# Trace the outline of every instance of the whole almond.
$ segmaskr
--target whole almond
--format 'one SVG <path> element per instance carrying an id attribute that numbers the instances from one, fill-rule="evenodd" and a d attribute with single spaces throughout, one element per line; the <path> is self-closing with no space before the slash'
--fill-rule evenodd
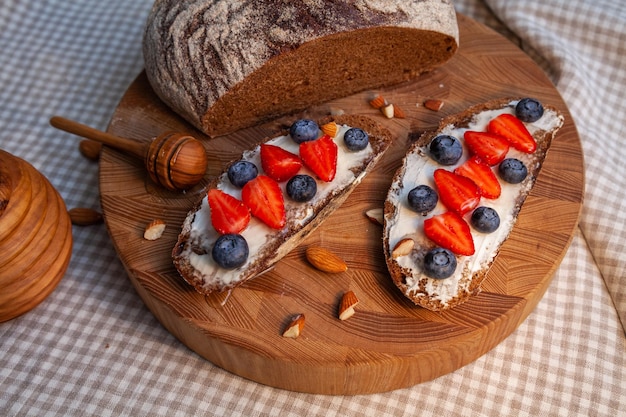
<path id="1" fill-rule="evenodd" d="M 425 107 L 433 111 L 439 111 L 443 107 L 444 103 L 443 101 L 436 99 L 428 99 L 424 101 L 424 107 Z"/>
<path id="2" fill-rule="evenodd" d="M 313 266 L 319 270 L 330 273 L 338 273 L 346 271 L 348 269 L 346 263 L 340 257 L 328 250 L 317 246 L 311 246 L 306 249 L 306 258 Z"/>
<path id="3" fill-rule="evenodd" d="M 103 221 L 103 217 L 101 213 L 95 210 L 90 208 L 85 208 L 79 207 L 77 208 L 73 208 L 68 211 L 69 216 L 72 224 L 80 226 L 85 226 L 97 224 L 101 223 Z"/>
<path id="4" fill-rule="evenodd" d="M 166 228 L 166 224 L 163 220 L 159 219 L 155 219 L 149 223 L 146 227 L 144 231 L 144 239 L 149 240 L 156 240 L 160 238 L 163 234 Z"/>
<path id="5" fill-rule="evenodd" d="M 392 251 L 392 258 L 396 259 L 396 258 L 410 254 L 414 247 L 415 243 L 413 239 L 409 238 L 403 238 L 395 245 Z"/>
<path id="6" fill-rule="evenodd" d="M 297 338 L 301 333 L 305 323 L 305 318 L 304 314 L 300 313 L 292 317 L 286 327 L 282 334 L 283 337 L 292 338 Z"/>
<path id="7" fill-rule="evenodd" d="M 345 293 L 344 294 L 340 303 L 339 308 L 338 316 L 341 321 L 346 320 L 351 317 L 355 314 L 355 307 L 359 302 L 358 298 L 354 292 L 350 290 Z"/>

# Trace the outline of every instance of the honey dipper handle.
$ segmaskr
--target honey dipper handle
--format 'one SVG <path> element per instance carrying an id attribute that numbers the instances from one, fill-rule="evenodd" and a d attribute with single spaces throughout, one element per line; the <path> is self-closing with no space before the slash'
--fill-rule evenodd
<path id="1" fill-rule="evenodd" d="M 54 127 L 67 132 L 89 139 L 93 140 L 112 147 L 132 154 L 140 158 L 145 158 L 147 149 L 149 145 L 141 142 L 119 137 L 93 128 L 75 121 L 70 120 L 59 116 L 53 116 L 50 120 L 50 124 Z"/>

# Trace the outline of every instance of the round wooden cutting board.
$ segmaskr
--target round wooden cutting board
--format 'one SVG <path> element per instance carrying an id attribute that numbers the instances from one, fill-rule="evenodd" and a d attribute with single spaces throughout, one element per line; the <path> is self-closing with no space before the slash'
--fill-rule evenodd
<path id="1" fill-rule="evenodd" d="M 210 158 L 204 182 L 184 193 L 169 192 L 151 183 L 142 162 L 106 147 L 101 156 L 100 181 L 102 205 L 109 233 L 135 288 L 158 320 L 185 345 L 213 363 L 240 376 L 275 387 L 304 392 L 330 394 L 358 394 L 380 392 L 414 385 L 459 369 L 489 351 L 518 327 L 540 300 L 567 249 L 577 225 L 583 200 L 584 172 L 581 146 L 573 121 L 561 97 L 539 67 L 509 40 L 467 17 L 459 16 L 461 47 L 451 62 L 411 83 L 380 91 L 387 100 L 405 109 L 407 119 L 387 119 L 367 104 L 370 91 L 330 102 L 300 114 L 204 142 Z M 506 241 L 489 274 L 481 294 L 451 311 L 435 313 L 413 305 L 392 283 L 385 266 L 381 242 L 382 228 L 364 217 L 367 210 L 381 207 L 393 174 L 412 140 L 425 130 L 434 128 L 442 117 L 490 99 L 511 96 L 533 96 L 562 110 L 567 121 L 556 137 L 532 193 L 526 201 L 510 238 Z M 327 114 L 331 108 L 369 115 L 391 130 L 398 137 L 382 161 L 339 209 L 271 271 L 228 294 L 200 295 L 182 280 L 171 262 L 171 252 L 187 212 L 203 194 L 203 186 L 244 150 L 300 116 L 316 117 Z M 142 73 L 130 86 L 111 120 L 108 132 L 124 137 L 146 141 L 167 130 L 182 131 L 206 139 L 157 99 Z M 304 260 L 304 249 L 315 243 L 343 256 L 350 269 L 340 275 L 317 272 Z M 342 293 L 352 289 L 360 299 L 355 316 L 343 322 L 337 318 L 337 306 Z M 307 321 L 300 338 L 290 339 L 280 336 L 291 315 L 304 312 Z M 164 235 L 154 242 L 143 239 L 144 226 L 157 217 L 168 223 Z M 438 113 L 421 106 L 426 98 L 441 99 L 445 104 Z"/>

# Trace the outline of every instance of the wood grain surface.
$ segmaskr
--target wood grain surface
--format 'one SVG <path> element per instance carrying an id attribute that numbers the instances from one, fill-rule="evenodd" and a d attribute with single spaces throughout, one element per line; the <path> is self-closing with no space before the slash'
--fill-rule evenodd
<path id="1" fill-rule="evenodd" d="M 410 83 L 380 91 L 389 101 L 405 109 L 406 119 L 387 119 L 367 104 L 369 91 L 311 108 L 308 112 L 204 142 L 210 159 L 204 182 L 184 193 L 169 192 L 153 184 L 140 161 L 106 147 L 101 157 L 100 180 L 102 206 L 109 233 L 132 282 L 142 299 L 163 325 L 185 345 L 213 363 L 233 373 L 267 385 L 297 391 L 328 394 L 356 394 L 380 392 L 418 384 L 456 370 L 489 351 L 516 329 L 541 299 L 573 236 L 582 206 L 584 179 L 582 148 L 571 116 L 557 91 L 539 67 L 517 47 L 497 33 L 464 16 L 459 16 L 461 46 L 455 57 L 444 66 Z M 385 266 L 381 242 L 382 228 L 364 217 L 365 210 L 382 206 L 391 178 L 412 140 L 425 130 L 434 128 L 442 117 L 486 100 L 509 96 L 533 96 L 562 110 L 567 121 L 556 137 L 537 182 L 520 213 L 518 222 L 491 270 L 480 295 L 450 311 L 436 313 L 414 306 L 392 283 Z M 327 114 L 331 108 L 369 115 L 390 129 L 397 137 L 384 159 L 331 217 L 271 271 L 228 294 L 200 295 L 184 282 L 173 267 L 170 255 L 186 213 L 203 194 L 202 187 L 232 160 L 277 129 L 302 116 L 315 117 Z M 156 97 L 142 74 L 134 81 L 119 104 L 108 129 L 112 134 L 147 141 L 168 129 L 187 132 L 202 140 L 203 136 L 165 107 Z M 336 252 L 349 264 L 346 273 L 325 274 L 312 268 L 303 257 L 308 245 L 318 245 Z M 345 322 L 337 319 L 337 309 L 342 293 L 350 289 L 361 299 L 354 316 Z M 288 339 L 280 336 L 291 315 L 304 312 L 307 322 L 299 339 Z M 143 240 L 143 228 L 156 217 L 168 222 L 165 234 L 157 241 Z M 445 105 L 438 113 L 421 106 L 428 98 L 442 99 Z"/>

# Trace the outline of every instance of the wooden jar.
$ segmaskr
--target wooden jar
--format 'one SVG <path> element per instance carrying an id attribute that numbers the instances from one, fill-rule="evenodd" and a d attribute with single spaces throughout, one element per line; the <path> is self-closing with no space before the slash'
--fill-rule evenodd
<path id="1" fill-rule="evenodd" d="M 72 228 L 70 219 L 63 200 L 47 179 L 30 164 L 0 149 L 0 322 L 8 321 L 34 308 L 52 292 L 64 275 L 70 261 L 72 246 Z"/>

